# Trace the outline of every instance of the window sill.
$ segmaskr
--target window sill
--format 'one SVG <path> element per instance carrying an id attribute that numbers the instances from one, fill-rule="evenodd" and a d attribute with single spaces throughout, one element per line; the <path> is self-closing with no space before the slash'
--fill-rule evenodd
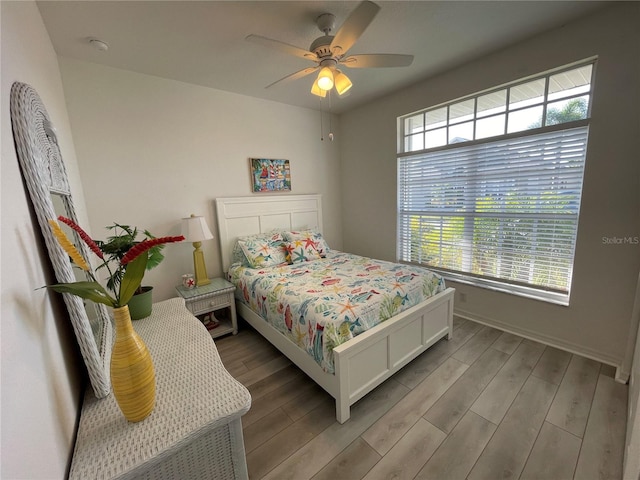
<path id="1" fill-rule="evenodd" d="M 544 291 L 533 288 L 518 285 L 506 284 L 501 282 L 484 279 L 476 278 L 454 273 L 442 271 L 427 267 L 428 268 L 435 271 L 447 280 L 490 290 L 514 295 L 558 305 L 563 306 L 569 306 L 569 294 L 565 294 L 554 292 Z"/>

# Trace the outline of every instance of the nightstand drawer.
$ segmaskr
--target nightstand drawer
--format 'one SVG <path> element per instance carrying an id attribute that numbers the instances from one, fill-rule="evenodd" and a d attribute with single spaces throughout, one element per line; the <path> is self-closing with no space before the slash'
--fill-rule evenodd
<path id="1" fill-rule="evenodd" d="M 234 295 L 232 291 L 224 294 L 206 298 L 193 300 L 186 302 L 188 308 L 194 315 L 198 315 L 202 313 L 206 313 L 216 309 L 230 306 L 233 301 L 234 303 Z"/>

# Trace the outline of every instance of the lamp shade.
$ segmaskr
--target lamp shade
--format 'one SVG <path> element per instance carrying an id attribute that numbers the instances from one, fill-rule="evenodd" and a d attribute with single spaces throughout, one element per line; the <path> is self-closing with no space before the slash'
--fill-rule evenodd
<path id="1" fill-rule="evenodd" d="M 333 89 L 334 82 L 333 73 L 329 67 L 323 67 L 320 71 L 317 79 L 317 83 L 320 88 L 327 91 Z"/>
<path id="2" fill-rule="evenodd" d="M 214 238 L 203 216 L 199 216 L 191 215 L 191 217 L 183 218 L 182 221 L 182 234 L 187 242 L 198 242 Z"/>
<path id="3" fill-rule="evenodd" d="M 318 80 L 316 79 L 313 84 L 312 86 L 311 93 L 315 95 L 323 98 L 327 96 L 327 91 L 322 89 L 318 86 Z"/>
<path id="4" fill-rule="evenodd" d="M 334 76 L 335 86 L 337 91 L 339 95 L 342 95 L 348 91 L 352 87 L 352 83 L 348 77 L 343 73 L 339 70 L 336 70 L 336 74 Z"/>

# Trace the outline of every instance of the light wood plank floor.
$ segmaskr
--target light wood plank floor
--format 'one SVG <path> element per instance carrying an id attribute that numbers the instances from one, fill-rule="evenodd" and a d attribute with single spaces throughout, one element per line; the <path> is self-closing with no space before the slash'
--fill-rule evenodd
<path id="1" fill-rule="evenodd" d="M 342 426 L 335 421 L 334 400 L 243 321 L 238 335 L 215 340 L 222 360 L 231 374 L 248 388 L 252 396 L 252 408 L 242 419 L 250 479 L 336 480 L 383 479 L 512 479 L 577 480 L 621 479 L 627 405 L 627 386 L 614 382 L 614 368 L 572 354 L 462 319 L 455 318 L 453 340 L 442 340 L 352 407 L 351 419 Z"/>

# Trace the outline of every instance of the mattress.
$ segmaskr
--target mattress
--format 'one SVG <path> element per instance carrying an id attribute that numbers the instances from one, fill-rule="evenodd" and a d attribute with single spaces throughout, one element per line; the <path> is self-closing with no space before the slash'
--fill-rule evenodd
<path id="1" fill-rule="evenodd" d="M 334 373 L 333 348 L 353 338 L 359 334 L 445 290 L 445 282 L 441 276 L 424 268 L 388 262 L 332 250 L 324 258 L 312 261 L 256 269 L 236 264 L 231 266 L 228 273 L 229 280 L 236 286 L 236 299 L 246 305 L 307 353 L 327 372 Z"/>

